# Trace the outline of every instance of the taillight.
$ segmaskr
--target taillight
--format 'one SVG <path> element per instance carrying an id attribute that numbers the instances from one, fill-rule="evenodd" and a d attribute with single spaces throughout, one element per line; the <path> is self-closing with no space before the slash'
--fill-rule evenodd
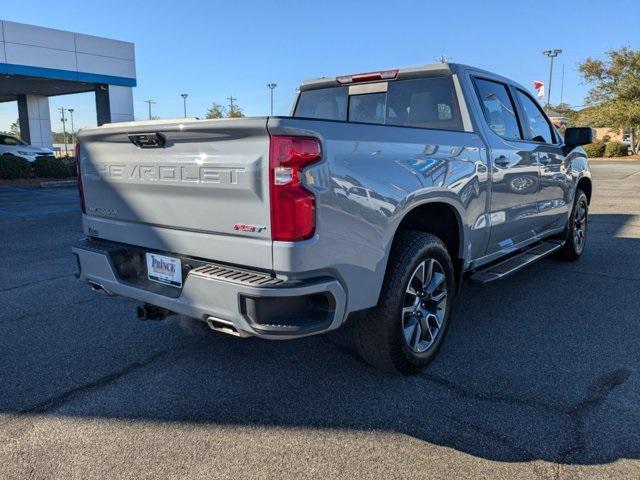
<path id="1" fill-rule="evenodd" d="M 80 158 L 80 144 L 76 140 L 75 151 L 76 166 L 77 176 L 77 182 L 80 199 L 80 204 L 82 213 L 85 214 L 86 212 L 85 202 L 83 188 L 81 173 Z"/>
<path id="2" fill-rule="evenodd" d="M 366 82 L 380 80 L 392 80 L 396 78 L 398 73 L 397 69 L 393 70 L 389 70 L 377 72 L 372 72 L 341 76 L 336 77 L 336 81 L 341 84 L 345 84 L 362 82 Z"/>
<path id="3" fill-rule="evenodd" d="M 307 166 L 321 159 L 321 150 L 319 141 L 312 137 L 272 136 L 270 142 L 270 192 L 271 214 L 271 236 L 273 240 L 282 241 L 295 241 L 307 239 L 313 236 L 315 229 L 315 196 L 303 186 L 300 180 L 302 170 Z"/>

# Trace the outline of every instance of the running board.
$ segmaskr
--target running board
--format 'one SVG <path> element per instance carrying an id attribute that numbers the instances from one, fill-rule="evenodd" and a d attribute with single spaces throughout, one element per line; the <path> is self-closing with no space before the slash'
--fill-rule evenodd
<path id="1" fill-rule="evenodd" d="M 472 285 L 483 286 L 490 283 L 504 278 L 519 271 L 541 259 L 562 248 L 564 242 L 557 240 L 546 240 L 531 247 L 509 258 L 498 263 L 476 271 L 469 276 L 469 281 Z"/>

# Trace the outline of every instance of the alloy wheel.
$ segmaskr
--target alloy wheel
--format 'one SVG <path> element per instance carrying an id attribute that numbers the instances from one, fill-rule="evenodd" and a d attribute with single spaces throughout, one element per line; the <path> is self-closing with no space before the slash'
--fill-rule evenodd
<path id="1" fill-rule="evenodd" d="M 436 259 L 426 259 L 418 265 L 412 274 L 405 292 L 404 304 L 401 315 L 402 319 L 403 337 L 407 348 L 414 353 L 424 353 L 433 345 L 443 329 L 443 323 L 446 315 L 447 301 L 447 285 L 445 272 L 441 264 Z"/>
<path id="2" fill-rule="evenodd" d="M 580 253 L 583 250 L 586 239 L 587 215 L 588 207 L 585 199 L 581 198 L 577 203 L 574 215 L 573 241 L 576 252 Z"/>

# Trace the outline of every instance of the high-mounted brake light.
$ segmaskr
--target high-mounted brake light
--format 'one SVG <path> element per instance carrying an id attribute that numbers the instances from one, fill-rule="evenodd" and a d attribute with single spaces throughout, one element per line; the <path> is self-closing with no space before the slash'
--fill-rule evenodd
<path id="1" fill-rule="evenodd" d="M 313 236 L 315 229 L 315 196 L 302 185 L 300 178 L 302 170 L 309 165 L 321 160 L 321 152 L 320 143 L 317 139 L 308 137 L 278 136 L 272 136 L 270 142 L 270 185 L 271 225 L 272 239 L 278 241 L 295 241 L 307 239 Z"/>
<path id="2" fill-rule="evenodd" d="M 336 77 L 336 81 L 341 84 L 375 81 L 380 80 L 391 80 L 396 78 L 398 73 L 397 69 L 390 70 L 375 72 L 370 72 L 351 75 L 340 76 Z"/>
<path id="3" fill-rule="evenodd" d="M 80 205 L 82 213 L 85 214 L 86 212 L 85 202 L 83 188 L 81 172 L 80 161 L 80 144 L 76 139 L 75 152 L 76 169 L 77 177 L 77 183 L 80 200 Z"/>

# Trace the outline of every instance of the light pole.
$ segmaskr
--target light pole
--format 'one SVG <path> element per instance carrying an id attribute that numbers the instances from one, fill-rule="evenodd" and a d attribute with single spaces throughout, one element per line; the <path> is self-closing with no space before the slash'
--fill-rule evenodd
<path id="1" fill-rule="evenodd" d="M 67 134 L 66 136 L 66 124 L 65 111 L 66 111 L 65 107 L 60 107 L 59 110 L 61 113 L 61 120 L 63 128 L 63 137 L 65 148 L 65 156 L 68 157 Z"/>
<path id="2" fill-rule="evenodd" d="M 184 118 L 188 117 L 187 116 L 187 108 L 186 103 L 188 95 L 187 93 L 182 93 L 181 96 L 183 100 L 183 102 Z"/>
<path id="3" fill-rule="evenodd" d="M 148 103 L 148 115 L 150 121 L 152 118 L 152 114 L 151 105 L 156 103 L 154 100 L 150 99 L 146 100 L 145 99 L 145 103 Z"/>
<path id="4" fill-rule="evenodd" d="M 270 115 L 273 116 L 273 100 L 274 90 L 277 86 L 277 84 L 273 82 L 272 83 L 268 83 L 267 86 L 270 90 Z"/>
<path id="5" fill-rule="evenodd" d="M 560 96 L 560 103 L 558 104 L 562 105 L 563 104 L 563 100 L 564 82 L 564 76 L 565 72 L 564 67 L 564 63 L 562 66 L 561 89 Z"/>
<path id="6" fill-rule="evenodd" d="M 73 114 L 74 110 L 73 108 L 69 108 L 68 111 L 70 115 L 71 127 L 71 143 L 75 145 L 75 134 L 74 123 Z"/>
<path id="7" fill-rule="evenodd" d="M 553 70 L 553 66 L 554 58 L 558 56 L 558 55 L 562 53 L 562 49 L 554 49 L 552 50 L 547 50 L 543 51 L 543 55 L 544 55 L 550 58 L 550 66 L 547 99 L 547 106 L 550 107 L 551 103 L 551 87 Z"/>

